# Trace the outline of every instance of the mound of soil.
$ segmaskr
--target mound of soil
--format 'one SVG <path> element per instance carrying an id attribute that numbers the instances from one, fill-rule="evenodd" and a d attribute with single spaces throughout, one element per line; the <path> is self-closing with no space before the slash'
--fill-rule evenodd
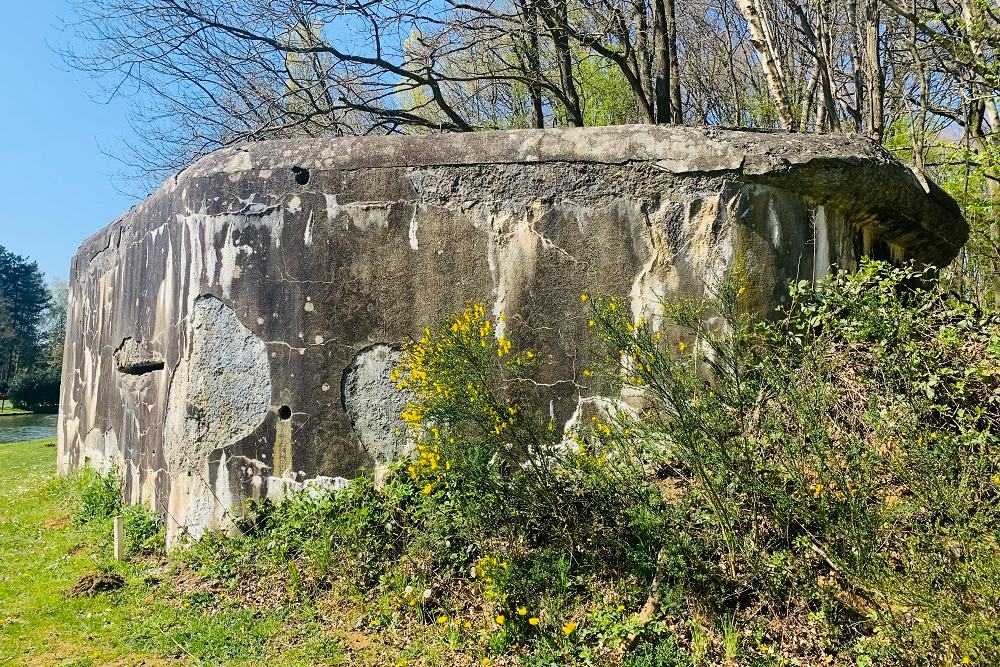
<path id="1" fill-rule="evenodd" d="M 122 588 L 125 584 L 125 580 L 121 576 L 111 573 L 91 573 L 83 576 L 66 594 L 70 597 L 88 597 Z"/>

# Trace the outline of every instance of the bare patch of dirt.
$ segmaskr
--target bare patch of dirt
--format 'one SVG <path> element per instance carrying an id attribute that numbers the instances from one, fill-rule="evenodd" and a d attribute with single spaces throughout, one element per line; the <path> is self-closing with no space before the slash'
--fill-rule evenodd
<path id="1" fill-rule="evenodd" d="M 99 594 L 119 589 L 125 586 L 125 581 L 121 576 L 111 573 L 91 573 L 83 576 L 66 594 L 70 597 L 90 597 Z"/>

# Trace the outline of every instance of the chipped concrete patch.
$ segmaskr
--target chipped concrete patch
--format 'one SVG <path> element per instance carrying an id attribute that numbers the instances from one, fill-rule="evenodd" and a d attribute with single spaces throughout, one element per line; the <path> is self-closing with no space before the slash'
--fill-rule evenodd
<path id="1" fill-rule="evenodd" d="M 196 299 L 191 317 L 189 350 L 175 370 L 168 394 L 164 434 L 164 448 L 168 472 L 175 485 L 171 492 L 170 512 L 178 524 L 203 528 L 210 525 L 217 497 L 229 493 L 218 484 L 225 484 L 226 474 L 223 463 L 214 489 L 209 483 L 208 457 L 211 452 L 246 437 L 261 424 L 271 408 L 271 381 L 267 350 L 263 341 L 242 324 L 234 311 L 214 295 L 202 295 Z"/>
<path id="2" fill-rule="evenodd" d="M 389 376 L 401 357 L 401 352 L 384 344 L 377 344 L 360 350 L 344 372 L 341 385 L 343 406 L 349 417 L 351 425 L 364 451 L 377 463 L 384 463 L 396 459 L 406 451 L 406 427 L 400 416 L 411 396 L 398 388 Z"/>

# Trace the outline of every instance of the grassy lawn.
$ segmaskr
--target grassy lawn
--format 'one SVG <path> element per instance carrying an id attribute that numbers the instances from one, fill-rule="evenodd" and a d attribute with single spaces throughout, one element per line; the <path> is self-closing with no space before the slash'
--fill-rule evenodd
<path id="1" fill-rule="evenodd" d="M 420 657 L 407 665 L 456 665 L 450 658 L 445 633 L 432 626 L 427 636 L 400 638 L 392 628 L 375 629 L 368 619 L 378 614 L 361 593 L 333 589 L 318 598 L 305 599 L 287 586 L 287 574 L 250 563 L 260 576 L 208 579 L 179 559 L 145 555 L 121 563 L 111 560 L 110 520 L 77 521 L 83 484 L 80 479 L 63 479 L 56 476 L 54 440 L 0 444 L 0 665 L 59 666 L 259 665 L 263 658 L 274 665 L 396 665 L 401 658 Z M 109 571 L 123 576 L 127 584 L 120 590 L 88 597 L 71 597 L 66 594 L 84 575 Z"/>
<path id="2" fill-rule="evenodd" d="M 181 564 L 159 558 L 116 563 L 110 559 L 109 523 L 97 521 L 80 525 L 72 519 L 79 502 L 79 482 L 56 477 L 54 440 L 0 445 L 0 607 L 0 665 L 48 666 L 214 664 L 252 664 L 261 656 L 273 656 L 278 664 L 338 664 L 339 643 L 322 630 L 312 609 L 304 610 L 280 603 L 263 610 L 235 600 L 227 604 L 224 592 L 207 590 Z M 128 581 L 124 589 L 91 597 L 69 597 L 66 592 L 85 574 L 113 570 Z"/>
<path id="3" fill-rule="evenodd" d="M 9 403 L 4 405 L 6 406 L 0 409 L 0 417 L 10 415 L 25 415 L 32 414 L 32 411 L 10 407 Z"/>
<path id="4" fill-rule="evenodd" d="M 129 656 L 115 639 L 130 620 L 143 612 L 140 601 L 134 596 L 68 598 L 65 593 L 85 573 L 99 569 L 104 538 L 96 526 L 76 527 L 72 520 L 73 484 L 56 477 L 54 440 L 0 445 L 0 579 L 0 664 L 29 665 L 152 665 L 169 663 L 136 655 Z"/>

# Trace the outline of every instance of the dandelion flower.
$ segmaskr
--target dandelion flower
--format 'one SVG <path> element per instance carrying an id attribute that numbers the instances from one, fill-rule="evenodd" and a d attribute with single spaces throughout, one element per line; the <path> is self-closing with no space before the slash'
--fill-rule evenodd
<path id="1" fill-rule="evenodd" d="M 962 658 L 962 664 L 971 664 L 972 662 L 971 657 L 967 655 Z"/>
<path id="2" fill-rule="evenodd" d="M 527 609 L 524 607 L 519 607 L 517 610 L 518 615 L 521 616 L 526 616 L 527 614 Z"/>
<path id="3" fill-rule="evenodd" d="M 437 618 L 437 623 L 442 625 L 446 624 L 448 620 L 448 616 L 446 615 L 442 615 Z"/>
<path id="4" fill-rule="evenodd" d="M 623 612 L 625 609 L 624 605 L 620 604 L 617 607 L 617 611 L 619 612 Z"/>
<path id="5" fill-rule="evenodd" d="M 528 619 L 529 624 L 533 626 L 537 626 L 541 620 L 537 617 L 532 617 Z"/>
<path id="6" fill-rule="evenodd" d="M 500 625 L 504 624 L 506 620 L 506 617 L 502 614 L 498 614 L 495 618 L 496 623 Z"/>
<path id="7" fill-rule="evenodd" d="M 678 343 L 678 350 L 682 352 L 686 349 L 686 344 L 682 341 Z"/>
<path id="8" fill-rule="evenodd" d="M 566 636 L 571 634 L 577 627 L 577 623 L 573 622 L 574 621 L 570 621 L 562 626 L 562 630 Z"/>
<path id="9" fill-rule="evenodd" d="M 580 296 L 581 303 L 582 302 L 586 302 L 588 299 L 589 298 L 587 294 L 586 293 L 582 293 Z"/>
<path id="10" fill-rule="evenodd" d="M 432 484 L 428 483 L 424 488 L 423 486 L 422 492 L 424 495 L 428 495 L 432 492 L 433 488 Z"/>

